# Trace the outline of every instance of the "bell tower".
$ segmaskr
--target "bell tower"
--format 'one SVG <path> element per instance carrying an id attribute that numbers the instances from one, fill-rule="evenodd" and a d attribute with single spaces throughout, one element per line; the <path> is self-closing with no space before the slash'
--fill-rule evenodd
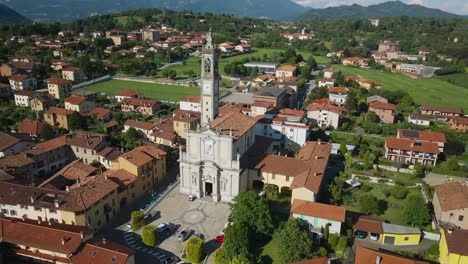
<path id="1" fill-rule="evenodd" d="M 218 62 L 218 55 L 217 50 L 214 43 L 211 28 L 206 37 L 206 43 L 202 49 L 201 56 L 202 57 L 201 64 L 201 81 L 202 85 L 201 90 L 201 126 L 207 126 L 218 115 L 219 101 L 219 85 Z"/>

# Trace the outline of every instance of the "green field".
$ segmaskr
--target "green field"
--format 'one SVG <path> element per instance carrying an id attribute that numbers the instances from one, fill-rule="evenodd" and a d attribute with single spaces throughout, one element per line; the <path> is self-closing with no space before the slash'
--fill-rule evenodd
<path id="1" fill-rule="evenodd" d="M 421 79 L 414 79 L 400 74 L 383 71 L 359 68 L 349 67 L 341 65 L 332 66 L 339 69 L 346 75 L 358 74 L 365 77 L 382 83 L 382 89 L 395 90 L 403 90 L 408 92 L 413 98 L 417 104 L 426 104 L 452 106 L 462 107 L 466 111 L 468 111 L 468 106 L 467 102 L 468 94 L 468 89 L 462 87 L 437 78 Z"/>
<path id="2" fill-rule="evenodd" d="M 198 95 L 200 92 L 199 88 L 192 87 L 176 86 L 165 85 L 149 83 L 145 83 L 132 81 L 114 80 L 110 80 L 82 88 L 87 90 L 94 91 L 101 93 L 112 95 L 124 89 L 129 89 L 138 91 L 143 92 L 146 98 L 156 99 L 166 101 L 177 101 L 181 98 L 185 96 L 194 95 Z"/>
<path id="3" fill-rule="evenodd" d="M 458 74 L 454 74 L 442 76 L 436 77 L 439 79 L 441 79 L 453 84 L 464 87 L 464 88 L 468 88 L 468 74 L 464 74 L 460 73 Z"/>
<path id="4" fill-rule="evenodd" d="M 270 56 L 274 52 L 280 53 L 285 51 L 282 49 L 253 49 L 253 51 L 249 53 L 240 55 L 233 56 L 225 58 L 221 58 L 219 62 L 219 69 L 221 74 L 225 74 L 224 69 L 225 65 L 235 61 L 241 61 L 246 58 L 257 57 L 263 58 L 264 55 Z M 172 69 L 176 71 L 178 76 L 187 76 L 186 72 L 190 70 L 194 70 L 195 74 L 200 75 L 200 57 L 193 57 L 185 61 L 185 65 L 172 65 L 166 69 Z M 306 59 L 312 54 L 311 52 L 299 51 L 298 54 L 300 54 Z M 318 63 L 324 63 L 328 62 L 328 58 L 324 57 L 316 57 Z"/>

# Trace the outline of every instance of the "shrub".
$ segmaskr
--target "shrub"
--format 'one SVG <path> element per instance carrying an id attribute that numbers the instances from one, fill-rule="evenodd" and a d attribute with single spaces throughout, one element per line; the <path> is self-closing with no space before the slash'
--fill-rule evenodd
<path id="1" fill-rule="evenodd" d="M 428 250 L 427 256 L 432 259 L 437 259 L 439 257 L 440 253 L 439 248 L 439 244 L 433 244 Z"/>
<path id="2" fill-rule="evenodd" d="M 144 213 L 140 211 L 133 211 L 131 215 L 131 229 L 134 230 L 134 231 L 139 229 L 144 226 Z"/>
<path id="3" fill-rule="evenodd" d="M 323 257 L 326 256 L 327 256 L 328 252 L 326 248 L 324 247 L 320 247 L 318 251 L 319 256 Z"/>
<path id="4" fill-rule="evenodd" d="M 331 248 L 335 248 L 337 246 L 339 238 L 336 234 L 330 234 L 329 237 L 328 242 Z"/>
<path id="5" fill-rule="evenodd" d="M 361 210 L 364 214 L 370 215 L 374 214 L 378 215 L 382 213 L 384 211 L 383 204 L 383 203 L 374 196 L 369 194 L 364 194 L 366 195 L 362 195 L 359 199 L 359 206 Z"/>
<path id="6" fill-rule="evenodd" d="M 214 251 L 213 256 L 213 257 L 215 264 L 219 264 L 223 263 L 225 256 L 224 249 L 222 247 L 218 248 L 218 249 Z"/>
<path id="7" fill-rule="evenodd" d="M 368 185 L 363 185 L 361 188 L 361 190 L 365 192 L 370 192 L 368 191 L 372 190 L 372 187 Z"/>
<path id="8" fill-rule="evenodd" d="M 340 255 L 342 255 L 343 254 L 345 250 L 348 245 L 348 241 L 346 237 L 341 237 L 338 242 L 338 244 L 336 248 L 336 252 Z"/>
<path id="9" fill-rule="evenodd" d="M 402 187 L 397 186 L 397 187 L 392 188 L 391 193 L 391 195 L 395 198 L 400 200 L 406 198 L 407 194 L 408 194 L 408 190 Z"/>
<path id="10" fill-rule="evenodd" d="M 155 247 L 159 239 L 159 234 L 156 226 L 152 225 L 147 225 L 143 227 L 142 234 L 142 241 L 146 246 Z"/>
<path id="11" fill-rule="evenodd" d="M 382 194 L 386 197 L 384 198 L 388 198 L 391 194 L 390 190 L 389 190 L 386 188 L 382 188 L 381 193 L 382 191 Z"/>
<path id="12" fill-rule="evenodd" d="M 190 261 L 195 263 L 199 263 L 203 260 L 205 256 L 205 252 L 203 240 L 198 237 L 194 237 L 189 240 L 188 240 L 185 248 L 186 254 L 186 259 Z"/>

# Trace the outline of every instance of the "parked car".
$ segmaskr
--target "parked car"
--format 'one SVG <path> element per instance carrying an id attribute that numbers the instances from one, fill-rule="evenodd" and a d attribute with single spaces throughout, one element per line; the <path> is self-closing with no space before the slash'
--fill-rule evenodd
<path id="1" fill-rule="evenodd" d="M 160 263 L 163 264 L 175 264 L 179 262 L 181 260 L 178 257 L 174 256 L 170 257 L 166 257 L 166 258 L 160 260 Z"/>
<path id="2" fill-rule="evenodd" d="M 357 231 L 357 237 L 361 239 L 363 239 L 367 237 L 367 232 L 361 231 Z"/>
<path id="3" fill-rule="evenodd" d="M 131 222 L 128 222 L 126 226 L 128 229 L 131 229 L 132 225 L 131 227 Z"/>
<path id="4" fill-rule="evenodd" d="M 186 230 L 181 231 L 177 237 L 178 240 L 181 241 L 185 241 L 190 235 L 191 231 L 188 229 L 184 229 Z"/>
<path id="5" fill-rule="evenodd" d="M 170 224 L 168 223 L 163 223 L 159 225 L 158 226 L 157 228 L 159 233 L 162 234 L 166 233 L 170 231 Z"/>
<path id="6" fill-rule="evenodd" d="M 370 233 L 370 237 L 369 235 L 370 240 L 377 241 L 379 239 L 379 235 L 377 234 Z"/>
<path id="7" fill-rule="evenodd" d="M 218 243 L 223 244 L 224 243 L 225 235 L 223 234 L 224 235 L 220 235 L 215 238 L 215 239 Z"/>

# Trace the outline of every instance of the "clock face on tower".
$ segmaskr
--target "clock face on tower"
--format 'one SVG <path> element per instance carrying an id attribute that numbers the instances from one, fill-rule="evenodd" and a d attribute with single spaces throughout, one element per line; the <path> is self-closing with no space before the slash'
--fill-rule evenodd
<path id="1" fill-rule="evenodd" d="M 210 84 L 204 84 L 203 89 L 204 93 L 210 93 L 211 92 L 211 88 Z"/>

